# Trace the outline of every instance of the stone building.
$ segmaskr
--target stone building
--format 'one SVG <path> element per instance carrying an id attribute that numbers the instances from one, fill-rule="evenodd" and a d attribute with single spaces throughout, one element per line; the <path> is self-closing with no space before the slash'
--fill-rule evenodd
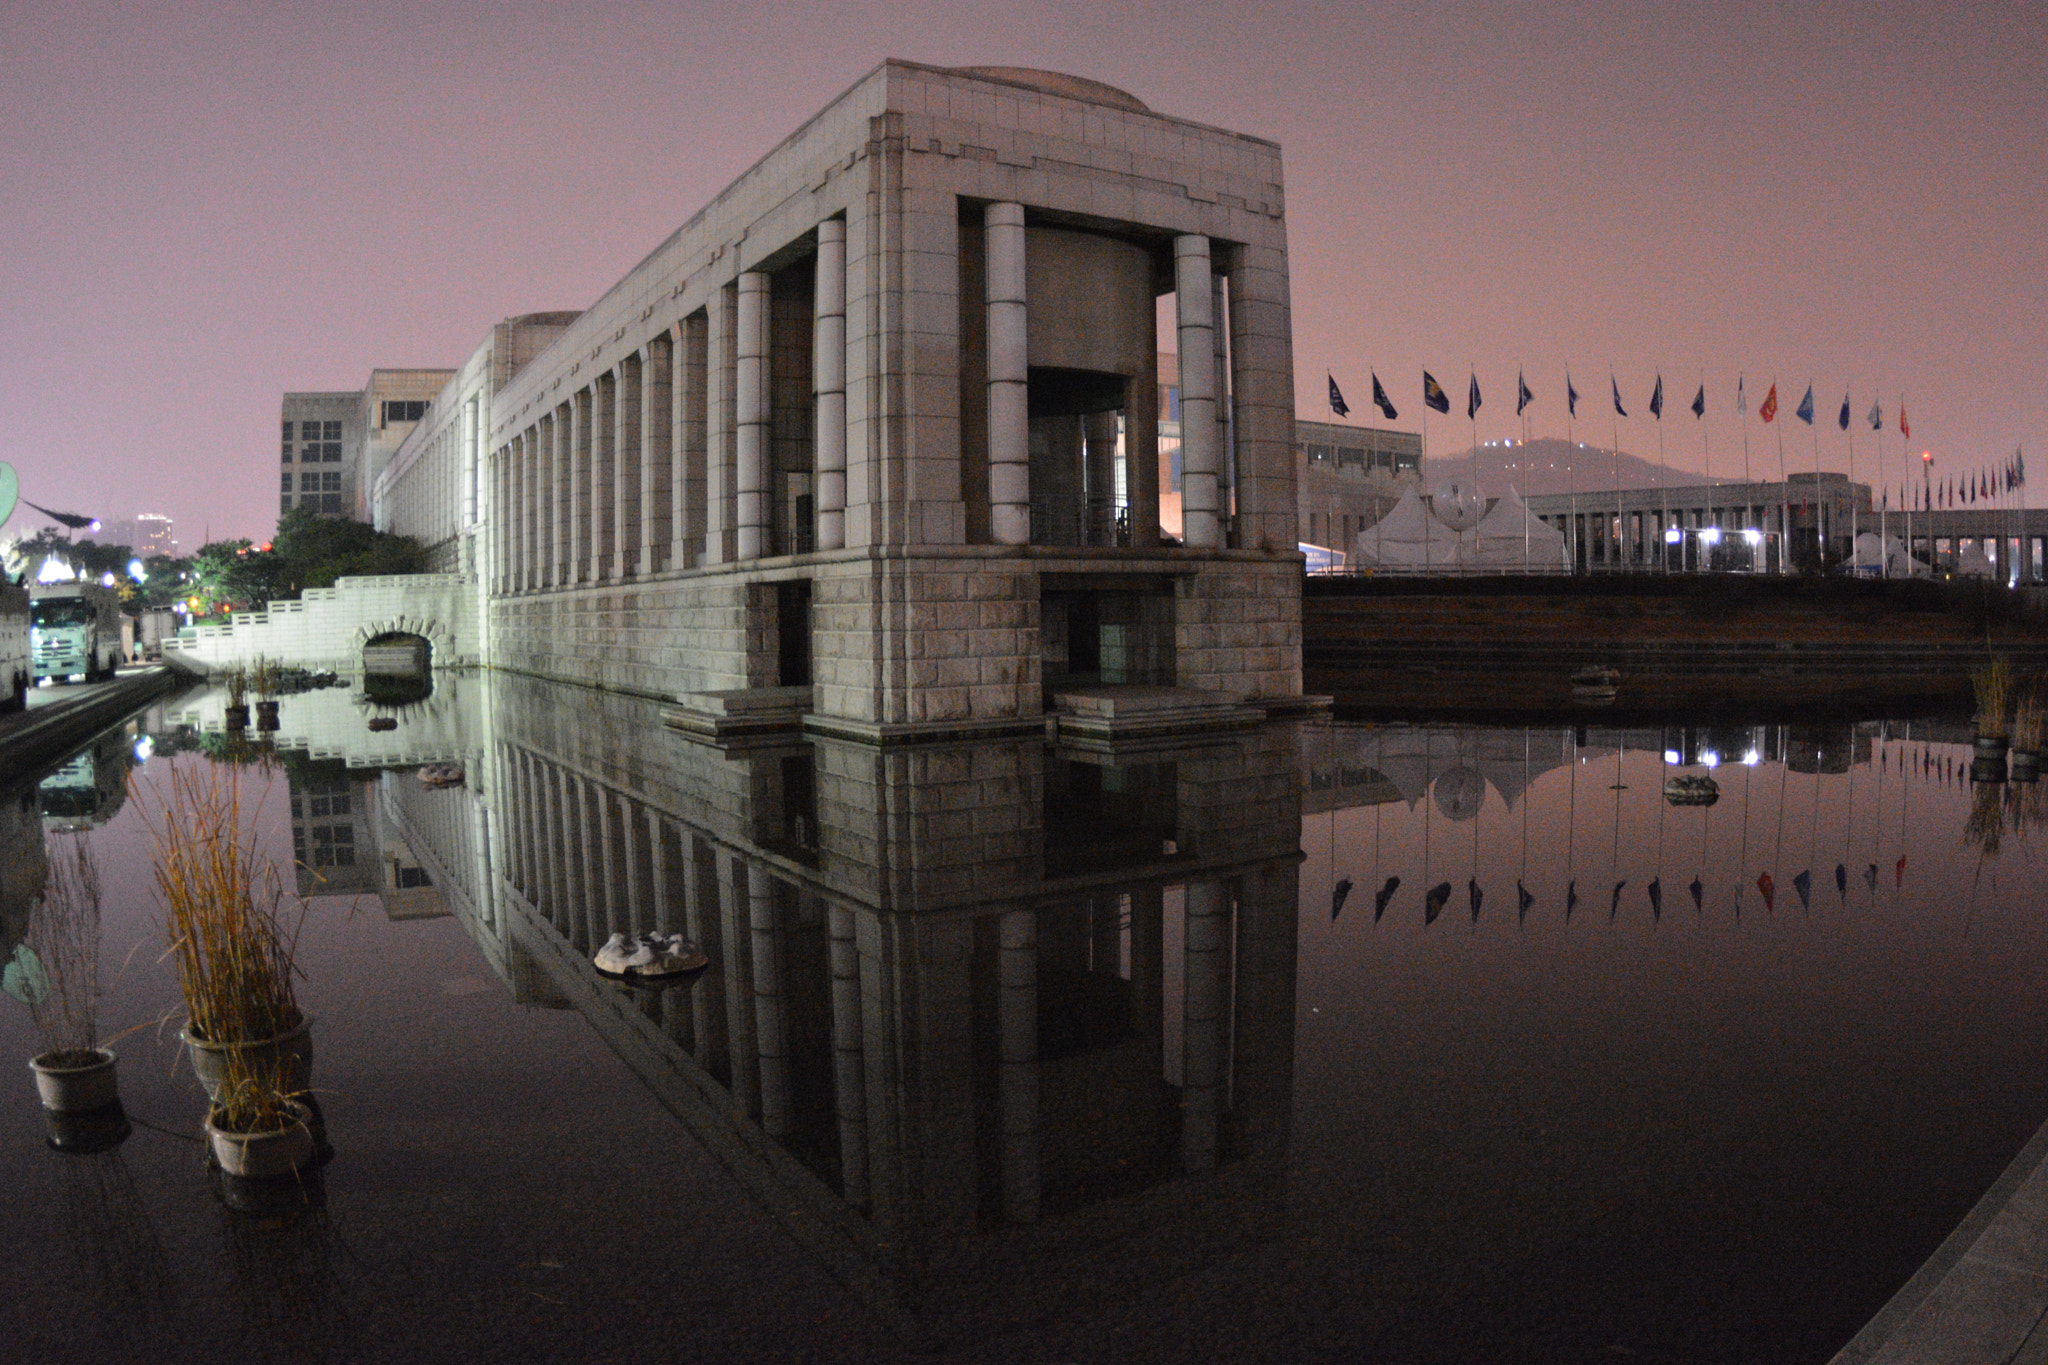
<path id="1" fill-rule="evenodd" d="M 1279 149 L 1272 143 L 1155 113 L 1124 92 L 1073 77 L 1004 68 L 944 69 L 887 60 L 774 148 L 526 363 L 453 376 L 380 485 L 377 524 L 437 546 L 467 535 L 480 555 L 436 552 L 479 576 L 487 658 L 515 671 L 680 701 L 679 714 L 715 729 L 740 713 L 807 712 L 809 728 L 864 739 L 1039 729 L 1048 709 L 1160 707 L 1179 715 L 1299 704 L 1299 581 L 1286 254 Z M 1180 355 L 1205 357 L 1179 378 L 1181 543 L 1162 535 L 1156 317 L 1166 295 Z"/>
<path id="2" fill-rule="evenodd" d="M 286 392 L 282 405 L 280 514 L 299 506 L 321 515 L 370 520 L 371 490 L 381 472 L 454 373 L 444 369 L 376 369 L 361 391 Z"/>
<path id="3" fill-rule="evenodd" d="M 1294 455 L 1299 502 L 1298 538 L 1309 544 L 1349 549 L 1356 534 L 1389 511 L 1405 489 L 1421 490 L 1423 453 L 1420 434 L 1332 423 L 1301 420 L 1296 422 Z"/>

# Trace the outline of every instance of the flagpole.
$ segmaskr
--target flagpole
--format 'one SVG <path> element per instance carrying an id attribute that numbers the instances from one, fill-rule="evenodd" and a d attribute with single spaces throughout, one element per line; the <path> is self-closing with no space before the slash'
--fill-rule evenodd
<path id="1" fill-rule="evenodd" d="M 1850 564 L 1852 577 L 1857 574 L 1857 539 L 1860 532 L 1860 504 L 1855 493 L 1853 419 L 1849 410 L 1849 399 L 1846 392 L 1841 413 L 1846 420 L 1842 424 L 1848 443 L 1847 457 L 1852 519 L 1852 532 L 1850 550 Z M 1881 534 L 1880 539 L 1880 559 L 1883 551 Z"/>
<path id="2" fill-rule="evenodd" d="M 1657 379 L 1657 411 L 1653 413 L 1657 431 L 1658 461 L 1658 479 L 1660 495 L 1660 524 L 1657 538 L 1660 570 L 1667 575 L 1670 571 L 1667 534 L 1670 527 L 1670 501 L 1663 436 L 1661 410 L 1663 406 L 1661 387 L 1661 373 Z"/>
<path id="3" fill-rule="evenodd" d="M 1616 514 L 1613 538 L 1614 548 L 1619 551 L 1625 520 L 1622 504 L 1622 486 L 1619 474 L 1619 454 L 1618 421 L 1619 413 L 1618 386 L 1610 368 L 1610 381 L 1614 412 L 1611 416 L 1611 458 L 1612 476 L 1615 484 Z"/>
<path id="4" fill-rule="evenodd" d="M 1714 503 L 1714 496 L 1711 475 L 1711 460 L 1710 447 L 1704 421 L 1704 407 L 1696 415 L 1701 433 L 1703 461 L 1702 477 L 1705 487 L 1706 515 L 1709 525 L 1716 530 L 1716 544 L 1719 538 L 1719 519 Z M 1702 541 L 1701 570 L 1706 571 L 1711 569 L 1711 547 Z M 1702 367 L 1699 377 L 1699 393 L 1704 396 L 1704 376 Z"/>
<path id="5" fill-rule="evenodd" d="M 1567 398 L 1568 408 L 1567 431 L 1567 460 L 1571 518 L 1569 535 L 1572 573 L 1575 577 L 1579 573 L 1581 529 L 1577 518 L 1576 481 L 1575 404 L 1572 397 L 1574 390 L 1567 370 Z M 1590 556 L 1587 562 L 1587 569 L 1590 574 Z"/>
<path id="6" fill-rule="evenodd" d="M 1786 574 L 1790 548 L 1789 505 L 1789 484 L 1785 464 L 1782 425 L 1775 422 L 1776 413 L 1775 408 L 1770 419 L 1776 428 L 1778 461 L 1780 470 L 1781 504 L 1780 547 L 1778 570 L 1780 575 Z M 1775 377 L 1771 386 L 1770 397 L 1775 398 Z"/>
<path id="7" fill-rule="evenodd" d="M 1736 409 L 1738 418 L 1738 426 L 1742 436 L 1744 481 L 1747 494 L 1753 494 L 1754 489 L 1749 436 L 1746 423 L 1746 395 L 1743 376 L 1739 375 Z M 1763 507 L 1759 504 L 1757 512 L 1759 523 L 1764 521 Z M 1751 572 L 1756 574 L 1759 570 L 1752 552 Z M 1746 503 L 1743 518 L 1747 531 L 1748 507 Z M 1763 530 L 1761 523 L 1756 529 Z"/>

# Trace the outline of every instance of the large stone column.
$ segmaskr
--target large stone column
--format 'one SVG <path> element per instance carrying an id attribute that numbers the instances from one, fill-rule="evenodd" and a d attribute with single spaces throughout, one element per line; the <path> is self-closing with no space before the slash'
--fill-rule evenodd
<path id="1" fill-rule="evenodd" d="M 1297 538 L 1298 509 L 1295 486 L 1293 376 L 1289 314 L 1287 264 L 1284 245 L 1239 245 L 1231 249 L 1232 262 L 1228 270 L 1231 382 L 1237 489 L 1235 547 L 1272 553 L 1292 552 Z"/>
<path id="2" fill-rule="evenodd" d="M 999 544 L 1024 545 L 1031 543 L 1028 384 L 1028 318 L 1026 292 L 1024 211 L 1018 203 L 993 203 L 985 209 L 986 330 L 988 361 L 988 422 L 990 523 L 992 539 Z"/>
<path id="3" fill-rule="evenodd" d="M 1185 889 L 1184 974 L 1182 1049 L 1182 1165 L 1187 1173 L 1208 1173 L 1216 1169 L 1224 1071 L 1223 1031 L 1228 959 L 1229 896 L 1220 881 L 1191 882 Z"/>
<path id="4" fill-rule="evenodd" d="M 739 276 L 735 359 L 736 373 L 736 408 L 735 557 L 740 561 L 756 560 L 769 552 L 768 447 L 770 409 L 768 349 L 770 328 L 770 277 L 762 271 L 748 271 Z"/>
<path id="5" fill-rule="evenodd" d="M 614 549 L 611 571 L 614 579 L 623 579 L 641 570 L 642 520 L 643 421 L 645 372 L 644 350 L 623 358 L 617 371 L 612 510 Z"/>
<path id="6" fill-rule="evenodd" d="M 1219 522 L 1218 547 L 1235 544 L 1231 532 L 1234 524 L 1237 477 L 1232 408 L 1229 386 L 1230 366 L 1228 352 L 1228 288 L 1226 279 L 1221 274 L 1212 274 L 1212 335 L 1214 339 L 1214 360 L 1218 487 L 1217 504 Z"/>
<path id="7" fill-rule="evenodd" d="M 1210 549 L 1219 548 L 1219 457 L 1214 322 L 1214 287 L 1208 237 L 1200 235 L 1183 235 L 1175 238 L 1176 305 L 1180 378 L 1182 447 L 1183 539 L 1188 548 Z"/>
<path id="8" fill-rule="evenodd" d="M 760 1116 L 763 1129 L 770 1137 L 787 1138 L 793 1129 L 793 1109 L 787 1046 L 782 957 L 775 915 L 774 880 L 760 867 L 749 869 L 748 909 L 752 946 L 752 976 L 760 1097 Z"/>
<path id="9" fill-rule="evenodd" d="M 593 412 L 591 454 L 588 466 L 587 503 L 590 527 L 586 543 L 587 559 L 582 576 L 595 583 L 611 576 L 615 539 L 614 500 L 620 384 L 617 370 L 597 376 L 592 385 Z"/>
<path id="10" fill-rule="evenodd" d="M 820 551 L 843 549 L 845 542 L 847 443 L 846 412 L 846 222 L 835 217 L 819 224 L 815 290 L 813 366 L 815 467 L 817 472 L 816 503 L 816 546 Z"/>
<path id="11" fill-rule="evenodd" d="M 1041 1188 L 1040 1167 L 1037 989 L 1038 915 L 1033 910 L 1012 910 L 999 915 L 998 994 L 1000 1161 L 1004 1217 L 1014 1223 L 1032 1223 L 1038 1218 Z"/>
<path id="12" fill-rule="evenodd" d="M 672 500 L 676 491 L 671 483 L 673 428 L 672 392 L 675 351 L 672 332 L 655 337 L 642 352 L 641 387 L 641 435 L 639 507 L 641 534 L 637 563 L 640 574 L 653 574 L 670 567 Z"/>

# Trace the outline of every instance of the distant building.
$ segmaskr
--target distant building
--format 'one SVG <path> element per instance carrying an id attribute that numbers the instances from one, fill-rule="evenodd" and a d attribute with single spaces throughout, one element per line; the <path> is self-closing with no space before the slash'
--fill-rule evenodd
<path id="1" fill-rule="evenodd" d="M 131 518 L 107 522 L 100 540 L 103 544 L 129 546 L 138 557 L 146 559 L 154 555 L 175 555 L 177 544 L 172 535 L 172 519 L 160 514 L 143 513 Z"/>
<path id="2" fill-rule="evenodd" d="M 377 369 L 361 391 L 287 392 L 282 403 L 280 514 L 299 506 L 320 515 L 370 520 L 370 491 L 379 474 L 455 371 L 442 369 Z"/>
<path id="3" fill-rule="evenodd" d="M 1295 421 L 1295 468 L 1301 542 L 1347 549 L 1358 531 L 1378 520 L 1398 499 L 1405 487 L 1422 488 L 1422 444 L 1420 434 L 1299 419 Z"/>

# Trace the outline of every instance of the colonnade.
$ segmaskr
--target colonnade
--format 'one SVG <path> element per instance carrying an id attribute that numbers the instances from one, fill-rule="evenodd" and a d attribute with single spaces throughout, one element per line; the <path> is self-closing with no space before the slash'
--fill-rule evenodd
<path id="1" fill-rule="evenodd" d="M 440 419 L 437 427 L 416 445 L 409 440 L 406 465 L 392 467 L 381 477 L 382 491 L 373 501 L 376 525 L 383 530 L 418 536 L 428 554 L 428 569 L 437 572 L 474 572 L 480 567 L 465 561 L 458 547 L 465 533 L 476 527 L 483 512 L 480 451 L 483 438 L 480 397 L 465 396 L 447 419 L 430 407 L 430 418 Z"/>

